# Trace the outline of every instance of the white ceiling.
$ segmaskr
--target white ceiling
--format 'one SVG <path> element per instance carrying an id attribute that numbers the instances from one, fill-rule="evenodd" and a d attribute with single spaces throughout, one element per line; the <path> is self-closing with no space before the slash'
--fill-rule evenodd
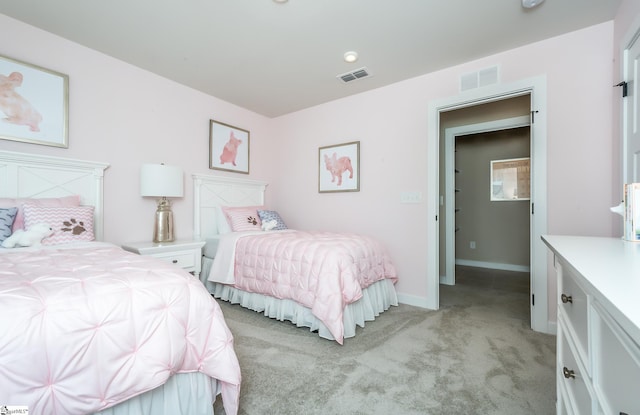
<path id="1" fill-rule="evenodd" d="M 523 9 L 520 0 L 290 0 L 282 5 L 266 0 L 0 0 L 0 13 L 17 19 L 219 98 L 269 117 L 274 117 L 462 63 L 613 19 L 622 0 L 547 0 L 535 9 Z M 365 66 L 373 76 L 344 84 L 336 76 Z M 343 61 L 343 54 L 350 50 L 358 51 L 360 58 L 356 63 L 349 64 Z"/>

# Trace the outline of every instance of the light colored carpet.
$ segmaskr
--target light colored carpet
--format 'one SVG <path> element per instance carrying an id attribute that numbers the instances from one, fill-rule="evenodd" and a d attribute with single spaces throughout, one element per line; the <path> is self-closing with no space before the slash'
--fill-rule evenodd
<path id="1" fill-rule="evenodd" d="M 271 319 L 249 310 L 220 301 L 227 322 L 235 338 L 235 347 L 241 366 L 243 379 L 240 402 L 240 414 L 408 414 L 555 414 L 555 336 L 533 332 L 529 326 L 528 275 L 458 267 L 458 283 L 455 287 L 441 286 L 441 310 L 431 311 L 405 305 L 393 307 L 358 331 L 356 337 L 345 340 L 344 346 L 321 338 L 305 329 Z M 214 407 L 216 414 L 223 413 L 219 400 Z"/>

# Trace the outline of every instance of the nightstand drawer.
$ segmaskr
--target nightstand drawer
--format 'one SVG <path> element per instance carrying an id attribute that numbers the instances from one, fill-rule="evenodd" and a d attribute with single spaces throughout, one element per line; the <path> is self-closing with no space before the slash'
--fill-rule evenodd
<path id="1" fill-rule="evenodd" d="M 193 253 L 183 253 L 177 254 L 168 253 L 164 254 L 154 254 L 150 256 L 152 256 L 174 264 L 182 268 L 190 268 L 195 266 L 195 257 Z"/>
<path id="2" fill-rule="evenodd" d="M 143 255 L 151 256 L 170 263 L 174 264 L 188 272 L 192 272 L 197 278 L 200 274 L 201 268 L 202 247 L 205 245 L 205 241 L 178 240 L 170 243 L 162 243 L 140 242 L 123 245 L 123 249 Z"/>

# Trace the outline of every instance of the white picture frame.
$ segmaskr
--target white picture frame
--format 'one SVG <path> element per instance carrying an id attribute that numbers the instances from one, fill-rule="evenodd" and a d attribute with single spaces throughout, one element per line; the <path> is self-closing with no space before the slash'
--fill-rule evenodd
<path id="1" fill-rule="evenodd" d="M 68 75 L 6 57 L 0 55 L 0 139 L 16 141 L 58 147 L 68 148 L 68 113 L 69 79 Z"/>

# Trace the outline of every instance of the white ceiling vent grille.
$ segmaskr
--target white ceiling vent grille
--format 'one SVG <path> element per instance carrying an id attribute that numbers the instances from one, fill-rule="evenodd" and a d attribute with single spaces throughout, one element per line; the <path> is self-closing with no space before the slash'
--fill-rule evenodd
<path id="1" fill-rule="evenodd" d="M 367 77 L 371 76 L 370 72 L 368 71 L 366 67 L 362 67 L 353 71 L 342 74 L 337 76 L 342 82 L 346 83 L 357 80 Z"/>
<path id="2" fill-rule="evenodd" d="M 487 68 L 474 72 L 465 74 L 460 77 L 460 90 L 461 92 L 477 88 L 495 84 L 499 83 L 499 70 L 498 66 L 492 66 L 494 67 Z"/>

